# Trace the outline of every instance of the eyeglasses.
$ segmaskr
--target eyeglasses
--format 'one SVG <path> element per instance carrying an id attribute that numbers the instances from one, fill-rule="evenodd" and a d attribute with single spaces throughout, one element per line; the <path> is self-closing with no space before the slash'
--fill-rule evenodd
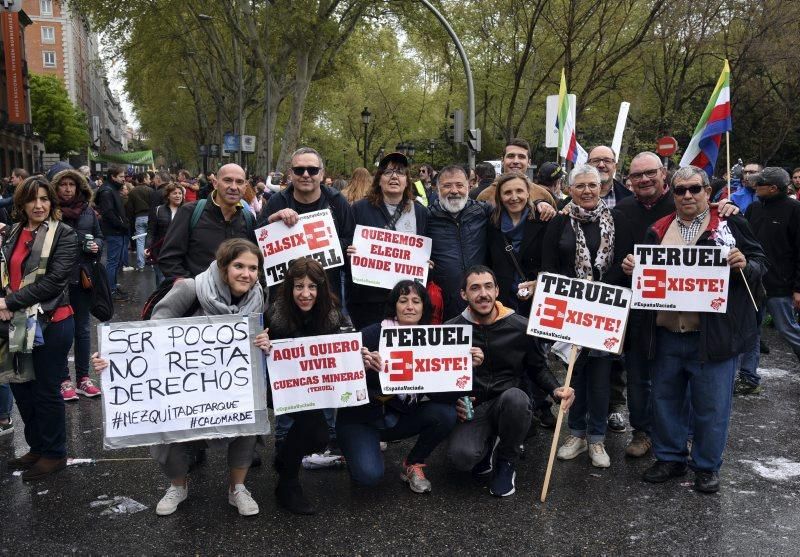
<path id="1" fill-rule="evenodd" d="M 405 177 L 405 169 L 399 168 L 388 168 L 381 173 L 385 177 L 390 178 L 394 175 L 401 177 Z"/>
<path id="2" fill-rule="evenodd" d="M 636 182 L 640 181 L 646 177 L 646 178 L 650 179 L 654 178 L 663 167 L 658 167 L 658 168 L 647 170 L 642 172 L 632 173 L 627 176 L 632 182 Z"/>
<path id="3" fill-rule="evenodd" d="M 592 158 L 587 161 L 590 165 L 598 165 L 601 163 L 608 165 L 615 163 L 615 159 L 606 157 L 604 158 Z"/>
<path id="4" fill-rule="evenodd" d="M 692 185 L 690 186 L 676 186 L 673 188 L 673 192 L 675 195 L 683 197 L 688 190 L 692 195 L 696 195 L 700 193 L 704 189 L 702 185 Z"/>
<path id="5" fill-rule="evenodd" d="M 577 191 L 582 192 L 588 189 L 594 190 L 600 188 L 600 183 L 577 183 L 579 184 L 574 184 L 570 187 Z"/>
<path id="6" fill-rule="evenodd" d="M 300 166 L 296 167 L 291 167 L 292 172 L 298 176 L 303 176 L 307 171 L 309 176 L 314 176 L 318 175 L 321 169 L 320 167 L 308 166 Z"/>

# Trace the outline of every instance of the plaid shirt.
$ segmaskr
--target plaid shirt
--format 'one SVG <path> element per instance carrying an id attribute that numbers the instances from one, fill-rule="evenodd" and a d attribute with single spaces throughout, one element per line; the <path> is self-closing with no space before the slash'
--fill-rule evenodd
<path id="1" fill-rule="evenodd" d="M 689 245 L 698 234 L 705 218 L 709 212 L 708 208 L 696 217 L 687 225 L 679 218 L 677 219 L 679 230 L 686 244 Z"/>

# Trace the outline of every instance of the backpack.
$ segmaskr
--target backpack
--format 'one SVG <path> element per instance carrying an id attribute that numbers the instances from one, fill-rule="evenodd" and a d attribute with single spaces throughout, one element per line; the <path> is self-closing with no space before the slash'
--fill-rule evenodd
<path id="1" fill-rule="evenodd" d="M 165 278 L 150 295 L 145 302 L 141 312 L 141 320 L 150 320 L 155 307 L 169 292 L 176 282 L 177 276 L 170 278 Z M 206 206 L 207 199 L 202 199 L 197 201 L 190 220 L 190 232 L 195 228 Z M 248 208 L 245 207 L 242 209 L 247 227 L 252 229 L 255 223 L 255 218 Z M 182 317 L 192 316 L 200 308 L 200 303 L 196 300 Z"/>

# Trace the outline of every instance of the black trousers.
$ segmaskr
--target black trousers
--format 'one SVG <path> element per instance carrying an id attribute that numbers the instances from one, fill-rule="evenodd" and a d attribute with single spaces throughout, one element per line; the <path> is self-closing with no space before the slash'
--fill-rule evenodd
<path id="1" fill-rule="evenodd" d="M 309 454 L 320 451 L 325 448 L 329 440 L 329 427 L 322 410 L 310 410 L 293 413 L 291 415 L 294 421 L 284 441 L 280 446 L 276 455 L 276 467 L 282 481 L 294 479 L 298 477 L 303 457 Z"/>

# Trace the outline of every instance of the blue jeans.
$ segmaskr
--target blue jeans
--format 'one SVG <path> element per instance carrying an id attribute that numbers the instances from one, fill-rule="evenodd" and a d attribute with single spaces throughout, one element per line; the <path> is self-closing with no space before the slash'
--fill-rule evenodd
<path id="1" fill-rule="evenodd" d="M 773 319 L 776 328 L 781 334 L 784 339 L 791 347 L 794 353 L 800 358 L 800 328 L 794 316 L 792 297 L 772 297 L 767 299 L 766 306 Z"/>
<path id="2" fill-rule="evenodd" d="M 350 423 L 339 421 L 336 427 L 338 441 L 347 462 L 351 478 L 358 484 L 369 486 L 376 485 L 384 476 L 384 459 L 379 445 L 380 441 L 391 441 L 405 439 L 418 435 L 418 439 L 405 460 L 406 464 L 423 464 L 425 460 L 441 442 L 446 439 L 456 424 L 456 416 L 455 405 L 428 401 L 420 404 L 411 413 L 400 415 L 398 422 L 392 428 L 382 429 L 376 423 Z"/>
<path id="3" fill-rule="evenodd" d="M 146 215 L 135 217 L 135 235 L 142 235 L 136 241 L 137 262 L 136 267 L 141 270 L 145 265 L 145 257 L 144 253 L 148 223 L 148 216 Z"/>
<path id="4" fill-rule="evenodd" d="M 105 244 L 107 248 L 107 260 L 106 267 L 109 285 L 112 292 L 116 291 L 117 279 L 117 275 L 122 266 L 122 253 L 127 251 L 127 246 L 124 236 L 105 236 Z"/>
<path id="5" fill-rule="evenodd" d="M 654 363 L 648 360 L 647 355 L 640 350 L 634 348 L 625 352 L 625 364 L 627 372 L 627 401 L 630 423 L 634 431 L 638 431 L 650 435 L 651 427 L 651 367 Z"/>
<path id="6" fill-rule="evenodd" d="M 74 319 L 70 317 L 65 320 L 49 324 L 44 330 L 44 344 L 34 348 L 32 352 L 35 380 L 23 383 L 12 384 L 11 388 L 24 424 L 24 434 L 31 453 L 54 459 L 64 458 L 66 454 L 66 441 L 65 404 L 60 390 L 65 362 L 73 341 L 74 331 Z"/>
<path id="7" fill-rule="evenodd" d="M 13 406 L 13 398 L 11 390 L 8 384 L 0 384 L 0 421 L 4 421 L 10 419 Z"/>
<path id="8" fill-rule="evenodd" d="M 718 471 L 722 464 L 722 457 L 727 441 L 737 360 L 735 356 L 723 361 L 701 362 L 697 356 L 700 351 L 700 332 L 678 334 L 659 327 L 657 335 L 657 348 L 652 377 L 652 401 L 653 411 L 652 438 L 654 455 L 658 461 L 686 462 L 690 419 L 693 429 L 692 461 L 691 466 L 694 470 Z M 690 388 L 691 410 L 686 394 Z"/>
<path id="9" fill-rule="evenodd" d="M 283 414 L 275 417 L 275 422 L 274 435 L 276 439 L 283 439 L 286 437 L 294 422 L 292 417 L 292 413 L 288 414 Z M 329 429 L 329 437 L 332 439 L 336 439 L 336 413 L 335 409 L 324 409 L 322 410 Z"/>
<path id="10" fill-rule="evenodd" d="M 585 349 L 576 362 L 573 371 L 572 386 L 575 391 L 575 400 L 568 416 L 568 424 L 571 434 L 577 437 L 586 438 L 589 443 L 603 442 L 606 434 L 608 410 L 610 395 L 610 380 L 612 360 L 608 357 L 590 357 Z"/>
<path id="11" fill-rule="evenodd" d="M 74 312 L 74 356 L 74 361 L 76 384 L 83 378 L 89 376 L 90 351 L 91 333 L 90 329 L 91 317 L 90 312 L 91 292 L 85 290 L 79 285 L 69 285 L 70 304 Z M 68 361 L 64 364 L 63 380 L 70 379 Z"/>
<path id="12" fill-rule="evenodd" d="M 764 307 L 762 306 L 756 314 L 757 320 L 757 333 L 753 343 L 746 352 L 742 353 L 738 359 L 739 377 L 748 383 L 754 385 L 759 385 L 761 378 L 757 371 L 760 360 L 760 346 L 761 326 L 764 314 Z"/>

